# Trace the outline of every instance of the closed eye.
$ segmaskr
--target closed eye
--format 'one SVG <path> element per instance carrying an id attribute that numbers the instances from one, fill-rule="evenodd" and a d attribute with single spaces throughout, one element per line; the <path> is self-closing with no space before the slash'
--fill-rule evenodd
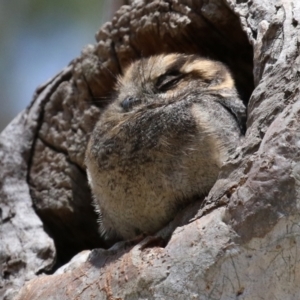
<path id="1" fill-rule="evenodd" d="M 157 80 L 157 81 L 155 85 L 156 87 L 159 92 L 165 92 L 172 88 L 183 78 L 184 74 L 181 73 L 177 70 L 172 70 L 160 76 Z"/>

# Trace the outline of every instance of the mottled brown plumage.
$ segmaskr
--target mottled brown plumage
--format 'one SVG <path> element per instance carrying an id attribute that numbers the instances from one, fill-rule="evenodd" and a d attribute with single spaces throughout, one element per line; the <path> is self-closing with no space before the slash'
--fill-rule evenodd
<path id="1" fill-rule="evenodd" d="M 215 182 L 222 164 L 236 148 L 242 135 L 241 130 L 245 115 L 245 108 L 237 93 L 233 80 L 227 68 L 221 63 L 199 57 L 194 55 L 168 54 L 139 60 L 131 64 L 120 78 L 116 87 L 116 97 L 103 113 L 92 134 L 86 152 L 86 163 L 89 180 L 100 215 L 100 230 L 107 237 L 118 236 L 127 240 L 141 233 L 152 234 L 167 224 L 181 207 L 188 204 L 194 196 L 206 194 Z"/>

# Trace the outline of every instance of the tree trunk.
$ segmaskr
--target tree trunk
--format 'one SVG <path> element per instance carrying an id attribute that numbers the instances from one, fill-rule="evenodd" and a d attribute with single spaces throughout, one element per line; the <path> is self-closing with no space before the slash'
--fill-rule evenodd
<path id="1" fill-rule="evenodd" d="M 136 0 L 121 8 L 110 23 L 105 24 L 96 35 L 97 43 L 86 47 L 80 56 L 52 80 L 38 89 L 30 106 L 10 124 L 0 137 L 0 155 L 2 166 L 0 171 L 1 227 L 1 247 L 0 258 L 2 269 L 1 295 L 10 300 L 25 282 L 31 279 L 18 294 L 17 299 L 234 299 L 297 299 L 300 292 L 300 266 L 297 251 L 300 240 L 299 234 L 300 150 L 300 102 L 296 102 L 299 92 L 299 40 L 300 2 L 296 0 L 279 1 L 243 0 L 209 0 L 205 1 L 179 0 Z M 106 250 L 109 245 L 100 239 L 97 232 L 96 216 L 91 205 L 91 196 L 86 177 L 84 162 L 85 147 L 94 125 L 109 101 L 116 78 L 132 60 L 154 54 L 171 52 L 195 53 L 222 61 L 231 69 L 239 91 L 248 108 L 246 136 L 236 154 L 222 169 L 218 180 L 203 202 L 196 202 L 182 212 L 165 228 L 158 233 L 156 239 L 148 237 L 139 243 L 121 242 Z M 99 248 L 82 252 L 68 265 L 63 265 L 81 250 Z M 169 241 L 162 246 L 160 236 Z"/>

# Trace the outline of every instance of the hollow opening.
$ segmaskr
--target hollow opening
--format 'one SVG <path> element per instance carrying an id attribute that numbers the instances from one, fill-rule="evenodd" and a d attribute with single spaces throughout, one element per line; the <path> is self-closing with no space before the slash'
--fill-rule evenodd
<path id="1" fill-rule="evenodd" d="M 164 30 L 163 24 L 159 25 L 159 21 L 152 20 L 158 24 L 150 30 L 131 30 L 129 41 L 120 33 L 112 34 L 111 53 L 109 72 L 105 69 L 101 69 L 98 80 L 102 86 L 92 86 L 92 93 L 98 97 L 106 97 L 111 94 L 115 81 L 116 76 L 110 75 L 121 73 L 124 68 L 135 59 L 163 53 L 170 53 L 175 52 L 189 54 L 195 54 L 223 62 L 228 66 L 232 73 L 240 96 L 246 105 L 254 88 L 253 75 L 253 50 L 241 25 L 237 16 L 225 5 L 212 8 L 200 6 L 189 14 L 192 22 L 177 30 Z M 94 245 L 94 241 L 85 241 L 84 232 L 89 231 L 91 237 L 97 235 L 97 230 L 94 226 L 90 228 L 85 228 L 79 235 L 76 231 L 81 226 L 74 226 L 66 225 L 56 221 L 56 212 L 46 218 L 43 213 L 39 213 L 55 242 L 57 250 L 57 259 L 58 263 L 53 270 L 71 259 L 73 255 Z M 75 224 L 82 224 L 81 208 L 74 203 L 76 213 L 67 217 L 66 221 L 70 220 Z M 90 192 L 83 188 L 84 192 L 80 195 L 81 199 L 90 199 L 85 202 L 91 205 L 91 197 Z M 89 213 L 89 218 L 94 218 L 92 223 L 96 223 L 96 215 Z M 78 185 L 87 186 L 87 179 L 83 183 L 78 182 Z M 103 242 L 99 243 L 107 247 L 112 245 Z M 110 102 L 106 101 L 101 110 Z M 66 236 L 72 236 L 72 239 L 65 239 Z M 124 43 L 129 46 L 124 50 Z M 97 54 L 101 52 L 98 45 Z M 102 61 L 101 53 L 98 61 Z M 94 105 L 98 106 L 95 99 Z"/>

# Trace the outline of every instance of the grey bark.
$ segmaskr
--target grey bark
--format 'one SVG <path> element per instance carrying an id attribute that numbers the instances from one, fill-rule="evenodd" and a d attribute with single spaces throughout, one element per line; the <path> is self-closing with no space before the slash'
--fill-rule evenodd
<path id="1" fill-rule="evenodd" d="M 297 248 L 300 242 L 299 231 L 300 146 L 299 66 L 299 35 L 300 5 L 297 1 L 223 0 L 198 1 L 180 0 L 144 1 L 132 1 L 117 12 L 111 23 L 104 25 L 96 35 L 97 44 L 86 47 L 79 58 L 75 59 L 62 73 L 37 91 L 31 106 L 23 113 L 2 133 L 0 143 L 1 171 L 1 233 L 2 292 L 8 300 L 24 282 L 52 267 L 52 272 L 81 250 L 99 248 L 91 251 L 87 260 L 87 252 L 82 253 L 52 275 L 41 275 L 28 282 L 18 294 L 17 299 L 157 299 L 297 299 L 300 292 L 300 266 Z M 149 237 L 137 244 L 122 242 L 107 250 L 97 234 L 96 217 L 91 207 L 91 196 L 86 181 L 84 162 L 84 150 L 91 130 L 107 104 L 117 75 L 135 58 L 163 52 L 197 53 L 223 61 L 231 68 L 239 90 L 248 106 L 247 131 L 243 143 L 229 162 L 224 166 L 218 180 L 203 203 L 197 202 L 181 213 L 169 226 L 158 233 L 156 239 Z M 53 268 L 55 249 L 58 260 Z M 162 245 L 161 237 L 169 241 Z"/>

